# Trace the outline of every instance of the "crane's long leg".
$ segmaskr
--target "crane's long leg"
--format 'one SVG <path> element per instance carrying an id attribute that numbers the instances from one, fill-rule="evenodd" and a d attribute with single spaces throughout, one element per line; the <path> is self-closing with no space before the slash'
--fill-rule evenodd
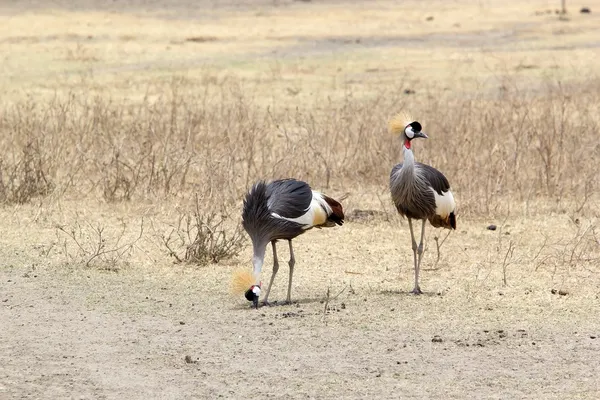
<path id="1" fill-rule="evenodd" d="M 287 300 L 286 300 L 288 304 L 291 303 L 291 289 L 292 285 L 293 271 L 295 263 L 295 259 L 291 240 L 289 240 L 289 249 L 290 253 L 289 266 L 289 280 L 287 296 Z"/>
<path id="2" fill-rule="evenodd" d="M 421 233 L 420 242 L 417 248 L 418 259 L 417 263 L 416 276 L 416 282 L 415 289 L 413 292 L 416 294 L 420 294 L 422 293 L 418 284 L 418 279 L 422 257 L 423 251 L 423 245 L 425 229 L 426 224 L 427 220 L 423 218 L 422 222 L 422 226 Z"/>
<path id="3" fill-rule="evenodd" d="M 409 227 L 411 235 L 412 247 L 414 259 L 415 279 L 415 285 L 413 291 L 412 289 L 412 293 L 416 294 L 420 294 L 422 293 L 420 289 L 418 281 L 419 275 L 419 269 L 417 255 L 417 244 L 414 235 L 413 227 L 411 218 L 410 217 L 406 218 L 408 219 Z"/>
<path id="4" fill-rule="evenodd" d="M 268 297 L 275 278 L 277 271 L 278 273 L 279 266 L 276 248 L 276 241 L 272 241 L 273 257 L 274 262 L 273 266 L 273 270 L 269 285 L 263 300 L 263 305 L 268 305 Z"/>

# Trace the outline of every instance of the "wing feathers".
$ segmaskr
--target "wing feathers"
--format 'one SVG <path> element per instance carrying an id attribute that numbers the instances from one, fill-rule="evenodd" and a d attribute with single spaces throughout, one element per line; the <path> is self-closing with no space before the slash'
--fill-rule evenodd
<path id="1" fill-rule="evenodd" d="M 267 206 L 271 212 L 288 219 L 293 219 L 298 218 L 305 214 L 311 205 L 312 199 L 312 191 L 310 187 L 307 183 L 293 179 L 285 179 L 271 182 L 267 187 Z"/>
<path id="2" fill-rule="evenodd" d="M 291 196 L 279 194 L 278 202 L 282 199 L 289 200 L 285 207 L 283 204 L 273 204 L 270 208 L 274 217 L 283 219 L 300 224 L 305 229 L 309 229 L 313 227 L 329 227 L 337 225 L 342 225 L 344 217 L 342 205 L 335 200 L 319 192 L 311 190 L 311 197 L 308 206 L 302 209 L 298 204 L 290 204 L 293 200 Z M 287 206 L 294 210 L 293 213 L 286 209 Z M 305 203 L 302 203 L 303 208 Z M 277 189 L 282 190 L 282 188 Z"/>
<path id="3" fill-rule="evenodd" d="M 450 189 L 450 185 L 446 177 L 438 170 L 428 165 L 416 162 L 416 166 L 420 169 L 422 175 L 427 181 L 430 186 L 434 189 L 437 194 L 442 195 Z"/>

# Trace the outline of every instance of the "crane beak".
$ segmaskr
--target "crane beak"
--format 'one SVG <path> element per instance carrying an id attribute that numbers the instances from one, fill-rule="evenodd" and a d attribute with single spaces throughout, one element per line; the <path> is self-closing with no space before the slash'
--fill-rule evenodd
<path id="1" fill-rule="evenodd" d="M 416 132 L 414 136 L 414 137 L 418 137 L 427 139 L 428 137 L 428 136 L 425 132 L 419 131 L 421 132 Z"/>

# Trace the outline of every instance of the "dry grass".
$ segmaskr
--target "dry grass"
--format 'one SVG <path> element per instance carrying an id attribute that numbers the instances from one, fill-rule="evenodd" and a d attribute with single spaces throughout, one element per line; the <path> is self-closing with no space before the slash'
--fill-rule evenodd
<path id="1" fill-rule="evenodd" d="M 587 105 L 599 102 L 600 82 L 591 79 L 584 85 L 565 85 L 550 81 L 541 93 L 529 92 L 508 81 L 499 95 L 477 94 L 468 98 L 406 96 L 394 87 L 368 98 L 356 98 L 351 91 L 340 101 L 331 101 L 313 109 L 264 108 L 253 103 L 237 82 L 208 85 L 201 95 L 180 94 L 180 88 L 187 86 L 185 79 L 174 79 L 162 97 L 134 104 L 109 98 L 58 97 L 47 103 L 17 103 L 2 110 L 0 123 L 2 200 L 21 203 L 57 190 L 66 197 L 87 196 L 111 202 L 162 199 L 174 196 L 192 199 L 198 193 L 207 209 L 237 206 L 244 192 L 255 179 L 293 176 L 310 181 L 314 186 L 339 192 L 360 190 L 384 192 L 390 167 L 400 159 L 400 143 L 387 133 L 386 123 L 397 110 L 408 110 L 423 123 L 432 139 L 415 144 L 418 159 L 437 167 L 447 175 L 460 200 L 461 216 L 546 213 L 552 210 L 573 213 L 586 212 L 596 201 L 594 189 L 599 183 L 593 160 L 600 156 L 598 111 Z M 548 205 L 540 208 L 540 199 Z"/>

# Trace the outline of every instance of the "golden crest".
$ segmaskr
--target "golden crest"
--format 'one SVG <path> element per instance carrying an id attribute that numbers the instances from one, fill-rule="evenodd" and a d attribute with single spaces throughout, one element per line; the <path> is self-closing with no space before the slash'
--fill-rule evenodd
<path id="1" fill-rule="evenodd" d="M 232 275 L 231 288 L 231 294 L 243 294 L 254 285 L 257 283 L 255 274 L 251 270 L 239 268 L 234 271 Z"/>
<path id="2" fill-rule="evenodd" d="M 397 114 L 390 120 L 388 125 L 390 133 L 395 135 L 403 133 L 406 126 L 415 120 L 411 117 L 409 113 L 405 111 L 402 111 Z"/>

